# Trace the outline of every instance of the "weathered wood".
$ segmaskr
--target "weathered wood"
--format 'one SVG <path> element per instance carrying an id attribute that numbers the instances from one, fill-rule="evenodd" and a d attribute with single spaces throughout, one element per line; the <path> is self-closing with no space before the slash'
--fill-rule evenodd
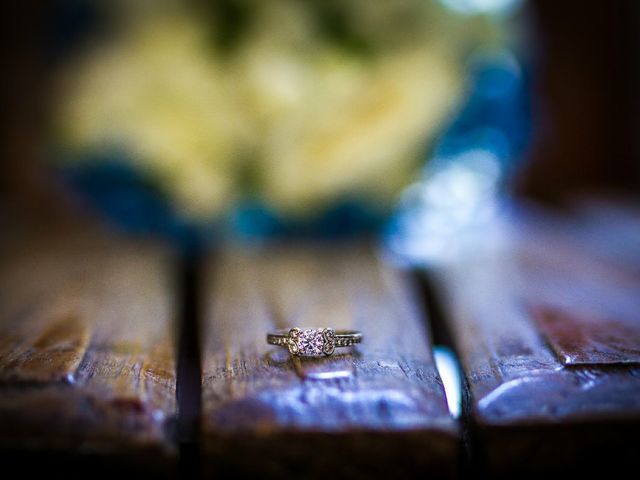
<path id="1" fill-rule="evenodd" d="M 170 277 L 171 258 L 166 249 L 144 242 L 137 243 L 98 234 L 30 235 L 15 235 L 3 241 L 0 257 L 0 447 L 3 451 L 71 455 L 115 455 L 107 462 L 112 466 L 119 456 L 134 459 L 152 452 L 155 460 L 147 462 L 148 467 L 166 470 L 174 455 L 172 444 L 165 428 L 175 415 L 174 297 Z"/>
<path id="2" fill-rule="evenodd" d="M 207 268 L 206 309 L 203 374 L 203 449 L 210 473 L 257 475 L 271 477 L 287 474 L 299 477 L 352 478 L 385 475 L 454 474 L 457 449 L 457 428 L 447 409 L 443 388 L 432 358 L 429 335 L 409 281 L 382 264 L 367 247 L 340 247 L 283 246 L 246 251 L 226 251 L 212 258 Z M 324 359 L 291 358 L 286 350 L 265 344 L 266 331 L 292 326 L 354 328 L 364 332 L 364 342 L 351 352 L 346 351 Z"/>
<path id="3" fill-rule="evenodd" d="M 563 468 L 572 472 L 601 470 L 620 471 L 628 465 L 638 466 L 636 436 L 640 421 L 640 279 L 634 266 L 612 261 L 620 236 L 598 241 L 598 248 L 585 236 L 586 228 L 568 220 L 537 215 L 520 222 L 497 223 L 465 241 L 470 248 L 460 247 L 457 257 L 434 273 L 451 320 L 451 327 L 466 375 L 470 416 L 475 426 L 476 440 L 492 473 L 532 475 L 544 470 Z M 628 246 L 620 251 L 630 252 Z"/>

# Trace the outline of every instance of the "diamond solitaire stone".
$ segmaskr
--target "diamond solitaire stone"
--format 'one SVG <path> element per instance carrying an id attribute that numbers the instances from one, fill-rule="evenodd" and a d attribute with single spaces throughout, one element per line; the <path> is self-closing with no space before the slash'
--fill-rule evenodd
<path id="1" fill-rule="evenodd" d="M 299 354 L 307 356 L 319 356 L 324 354 L 323 350 L 325 343 L 323 331 L 314 329 L 305 329 L 300 331 L 300 332 L 295 340 L 297 345 Z"/>
<path id="2" fill-rule="evenodd" d="M 332 355 L 337 347 L 345 347 L 360 343 L 362 339 L 362 335 L 359 331 L 351 330 L 341 330 L 337 331 L 332 328 L 306 329 L 295 327 L 287 331 L 283 329 L 272 333 L 267 333 L 267 343 L 280 346 L 286 347 L 292 355 L 299 356 L 318 357 L 323 355 L 327 356 Z"/>

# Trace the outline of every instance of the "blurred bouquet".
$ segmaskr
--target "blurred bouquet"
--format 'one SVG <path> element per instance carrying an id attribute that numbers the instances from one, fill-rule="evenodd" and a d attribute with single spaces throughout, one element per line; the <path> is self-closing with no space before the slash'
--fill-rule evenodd
<path id="1" fill-rule="evenodd" d="M 373 2 L 362 0 L 321 1 L 305 0 L 230 0 L 186 6 L 181 1 L 109 3 L 117 30 L 101 41 L 95 41 L 67 66 L 62 79 L 57 113 L 58 139 L 65 162 L 93 162 L 97 157 L 90 152 L 116 152 L 117 156 L 161 191 L 180 214 L 199 221 L 215 218 L 247 199 L 257 199 L 278 214 L 294 218 L 308 218 L 347 198 L 371 204 L 380 211 L 388 210 L 398 191 L 410 181 L 423 160 L 425 149 L 453 113 L 464 90 L 464 59 L 471 49 L 494 38 L 493 26 L 480 16 L 459 16 L 439 2 L 420 0 Z"/>

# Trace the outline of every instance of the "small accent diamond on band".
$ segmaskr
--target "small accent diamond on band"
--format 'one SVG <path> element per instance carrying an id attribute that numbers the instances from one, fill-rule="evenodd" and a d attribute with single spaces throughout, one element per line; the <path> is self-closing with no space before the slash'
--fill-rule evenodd
<path id="1" fill-rule="evenodd" d="M 362 341 L 362 333 L 352 330 L 335 330 L 331 328 L 307 329 L 302 329 L 295 327 L 288 330 L 281 330 L 277 332 L 267 334 L 267 343 L 288 348 L 291 355 L 316 357 L 332 355 L 337 347 L 348 347 Z"/>

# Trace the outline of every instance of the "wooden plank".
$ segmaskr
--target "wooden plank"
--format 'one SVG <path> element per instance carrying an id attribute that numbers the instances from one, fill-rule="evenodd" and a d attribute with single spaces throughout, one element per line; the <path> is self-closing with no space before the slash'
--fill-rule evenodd
<path id="1" fill-rule="evenodd" d="M 390 473 L 401 475 L 425 473 L 450 475 L 454 472 L 457 449 L 457 428 L 447 409 L 443 388 L 432 358 L 429 336 L 408 280 L 380 263 L 367 246 L 315 247 L 290 245 L 246 251 L 225 251 L 211 260 L 207 267 L 206 310 L 203 374 L 203 448 L 210 474 L 239 474 L 271 477 L 294 474 L 301 477 L 363 478 Z M 291 358 L 286 350 L 265 344 L 265 334 L 272 329 L 292 326 L 354 328 L 364 332 L 364 342 L 356 349 L 320 359 Z"/>
<path id="2" fill-rule="evenodd" d="M 106 236 L 82 233 L 15 236 L 4 240 L 0 254 L 0 449 L 8 456 L 30 452 L 71 456 L 94 455 L 105 456 L 111 468 L 119 457 L 136 461 L 146 453 L 155 459 L 146 465 L 153 469 L 166 470 L 175 453 L 166 428 L 175 415 L 174 297 L 170 277 L 171 258 L 167 250 L 147 242 L 135 242 Z"/>
<path id="3" fill-rule="evenodd" d="M 596 255 L 568 219 L 563 221 L 535 216 L 526 221 L 497 222 L 478 235 L 464 239 L 467 247 L 460 247 L 458 256 L 434 273 L 451 321 L 451 328 L 466 376 L 469 413 L 475 427 L 477 445 L 492 474 L 533 474 L 564 469 L 571 472 L 620 471 L 629 466 L 638 467 L 635 439 L 640 422 L 640 369 L 637 340 L 640 327 L 640 280 L 633 265 L 623 268 L 608 255 Z"/>
<path id="4" fill-rule="evenodd" d="M 567 366 L 576 365 L 617 365 L 621 364 L 640 365 L 640 322 L 631 319 L 611 318 L 599 316 L 587 311 L 578 313 L 545 306 L 531 307 L 531 315 L 536 324 L 563 365 Z"/>

